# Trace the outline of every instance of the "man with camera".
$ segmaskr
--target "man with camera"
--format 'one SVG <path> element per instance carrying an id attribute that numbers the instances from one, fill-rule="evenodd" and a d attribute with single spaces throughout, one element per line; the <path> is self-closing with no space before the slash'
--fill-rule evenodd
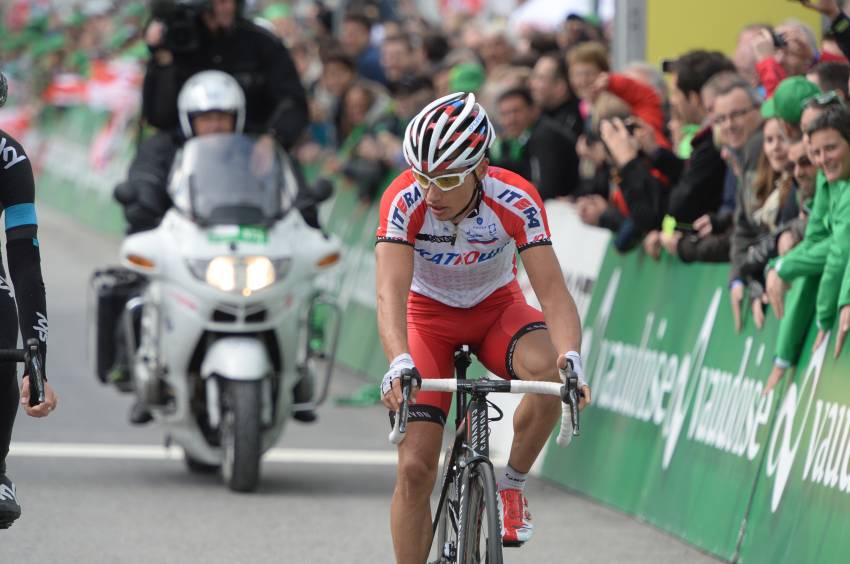
<path id="1" fill-rule="evenodd" d="M 153 18 L 145 32 L 145 40 L 152 54 L 148 64 L 143 87 L 143 116 L 148 123 L 161 130 L 173 130 L 178 128 L 177 96 L 188 77 L 205 70 L 219 70 L 234 76 L 245 93 L 246 105 L 245 132 L 273 136 L 287 151 L 295 144 L 308 123 L 308 111 L 305 93 L 293 62 L 285 46 L 274 36 L 246 19 L 242 14 L 244 0 L 155 0 L 151 8 Z"/>

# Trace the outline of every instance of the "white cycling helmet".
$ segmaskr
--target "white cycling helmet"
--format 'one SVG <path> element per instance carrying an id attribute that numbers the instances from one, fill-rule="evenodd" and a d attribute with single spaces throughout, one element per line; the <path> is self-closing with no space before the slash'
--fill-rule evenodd
<path id="1" fill-rule="evenodd" d="M 178 98 L 178 111 L 181 128 L 185 136 L 189 138 L 194 136 L 191 120 L 192 114 L 214 111 L 229 112 L 235 114 L 235 131 L 241 133 L 244 129 L 246 106 L 244 93 L 237 81 L 230 75 L 221 71 L 211 70 L 198 73 L 189 78 L 180 91 Z"/>
<path id="2" fill-rule="evenodd" d="M 424 173 L 432 173 L 449 169 L 460 169 L 472 167 L 480 162 L 495 138 L 494 131 L 484 108 L 476 102 L 474 94 L 459 92 L 435 100 L 418 113 L 406 128 L 403 150 L 406 161 L 412 167 Z"/>

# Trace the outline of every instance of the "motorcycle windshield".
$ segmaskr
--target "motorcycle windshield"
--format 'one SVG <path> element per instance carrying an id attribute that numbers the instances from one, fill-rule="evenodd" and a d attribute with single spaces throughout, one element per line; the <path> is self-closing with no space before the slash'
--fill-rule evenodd
<path id="1" fill-rule="evenodd" d="M 193 138 L 187 141 L 173 168 L 169 188 L 175 207 L 201 225 L 269 225 L 282 217 L 292 206 L 296 189 L 294 178 L 287 157 L 276 147 L 241 134 L 214 134 Z"/>

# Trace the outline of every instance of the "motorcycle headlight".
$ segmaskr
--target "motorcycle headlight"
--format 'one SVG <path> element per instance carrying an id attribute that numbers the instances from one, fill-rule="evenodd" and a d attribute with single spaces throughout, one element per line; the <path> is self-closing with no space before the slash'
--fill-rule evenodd
<path id="1" fill-rule="evenodd" d="M 205 274 L 205 279 L 207 283 L 216 288 L 226 292 L 233 291 L 237 285 L 237 264 L 234 257 L 216 257 L 208 262 Z"/>
<path id="2" fill-rule="evenodd" d="M 245 288 L 251 291 L 259 290 L 270 285 L 275 281 L 276 275 L 275 269 L 271 260 L 263 256 L 249 257 L 244 260 L 245 272 Z"/>
<path id="3" fill-rule="evenodd" d="M 263 256 L 236 257 L 228 256 L 220 256 L 210 259 L 192 259 L 187 261 L 187 266 L 195 277 L 222 291 L 229 292 L 237 291 L 245 296 L 269 286 L 284 275 L 289 265 L 289 258 L 273 259 Z"/>

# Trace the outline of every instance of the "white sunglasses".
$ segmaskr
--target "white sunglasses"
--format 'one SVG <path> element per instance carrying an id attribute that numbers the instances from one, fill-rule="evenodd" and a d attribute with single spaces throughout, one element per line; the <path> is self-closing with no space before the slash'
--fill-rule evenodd
<path id="1" fill-rule="evenodd" d="M 461 186 L 468 175 L 475 171 L 477 165 L 461 173 L 454 173 L 431 177 L 413 168 L 411 170 L 416 181 L 420 187 L 427 190 L 432 184 L 443 192 L 449 192 Z"/>

